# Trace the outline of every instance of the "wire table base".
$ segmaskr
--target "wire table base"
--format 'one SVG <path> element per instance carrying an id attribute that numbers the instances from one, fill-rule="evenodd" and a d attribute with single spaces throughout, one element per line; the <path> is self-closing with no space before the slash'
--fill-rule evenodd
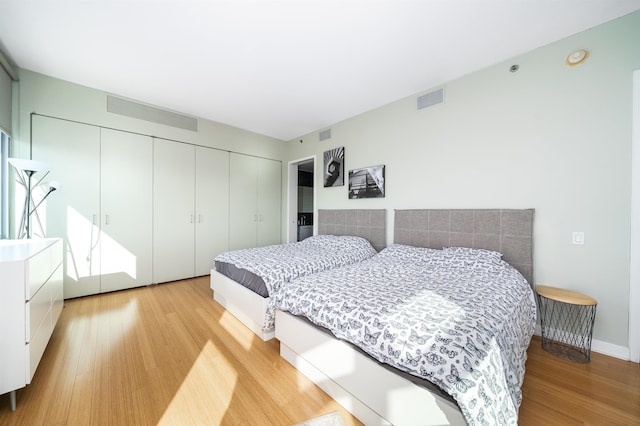
<path id="1" fill-rule="evenodd" d="M 550 353 L 563 359 L 580 363 L 588 363 L 590 359 L 593 325 L 595 321 L 596 307 L 595 299 L 592 304 L 572 303 L 555 299 L 555 296 L 538 291 L 538 303 L 542 333 L 542 347 Z M 569 292 L 565 290 L 563 296 L 566 296 Z"/>

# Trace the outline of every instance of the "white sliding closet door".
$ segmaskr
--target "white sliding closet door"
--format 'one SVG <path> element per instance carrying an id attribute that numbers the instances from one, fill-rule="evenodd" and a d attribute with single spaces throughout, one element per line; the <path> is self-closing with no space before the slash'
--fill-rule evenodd
<path id="1" fill-rule="evenodd" d="M 152 284 L 152 253 L 153 229 L 152 225 L 153 191 L 152 181 L 153 173 L 153 140 L 147 136 L 107 129 L 101 129 L 101 249 L 101 291 L 105 292 Z"/>
<path id="2" fill-rule="evenodd" d="M 214 265 L 213 259 L 220 253 L 229 250 L 229 152 L 203 147 L 196 147 L 196 174 L 195 187 L 196 195 L 195 202 L 196 206 L 195 253 L 195 275 L 200 276 L 209 274 Z"/>
<path id="3" fill-rule="evenodd" d="M 263 246 L 277 244 L 281 243 L 281 184 L 282 180 L 281 175 L 282 162 L 266 159 L 259 159 L 258 164 L 258 181 L 257 204 L 258 217 L 257 238 L 257 242 L 258 246 Z"/>
<path id="4" fill-rule="evenodd" d="M 37 211 L 47 237 L 62 237 L 64 241 L 64 298 L 70 298 L 99 293 L 100 289 L 100 188 L 100 131 L 98 127 L 57 119 L 34 115 L 32 125 L 33 159 L 46 162 L 51 170 L 45 181 L 58 180 L 63 184 L 62 188 L 51 194 Z M 39 228 L 34 219 L 33 228 Z"/>
<path id="5" fill-rule="evenodd" d="M 281 216 L 281 162 L 267 159 L 232 153 L 230 159 L 230 249 L 233 250 L 281 243 L 281 230 L 280 226 Z"/>
<path id="6" fill-rule="evenodd" d="M 230 211 L 230 249 L 233 250 L 254 247 L 257 245 L 256 236 L 256 227 L 258 218 L 257 213 L 256 199 L 257 187 L 257 158 L 255 157 L 232 153 L 230 159 L 230 203 L 229 207 Z"/>
<path id="7" fill-rule="evenodd" d="M 195 146 L 161 139 L 154 139 L 154 180 L 153 184 L 154 202 L 153 238 L 154 254 L 153 279 L 154 283 L 160 283 L 193 277 L 195 264 L 195 215 L 194 211 L 195 199 Z"/>

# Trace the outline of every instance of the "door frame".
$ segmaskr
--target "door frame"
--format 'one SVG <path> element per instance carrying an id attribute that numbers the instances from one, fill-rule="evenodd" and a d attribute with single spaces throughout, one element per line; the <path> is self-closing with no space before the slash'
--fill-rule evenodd
<path id="1" fill-rule="evenodd" d="M 286 242 L 288 243 L 297 242 L 298 192 L 298 164 L 310 161 L 308 160 L 313 160 L 314 164 L 314 182 L 317 175 L 317 160 L 316 155 L 312 155 L 294 160 L 288 163 L 287 205 L 287 231 Z M 314 210 L 314 217 L 316 217 L 317 206 L 316 201 L 316 191 L 317 185 L 314 184 L 313 188 Z M 317 227 L 315 219 L 314 222 L 314 234 L 317 234 Z"/>
<path id="2" fill-rule="evenodd" d="M 630 259 L 629 317 L 629 336 L 628 340 L 630 361 L 640 363 L 640 70 L 635 70 L 633 74 L 633 97 L 632 120 L 632 146 L 631 207 L 631 236 Z"/>

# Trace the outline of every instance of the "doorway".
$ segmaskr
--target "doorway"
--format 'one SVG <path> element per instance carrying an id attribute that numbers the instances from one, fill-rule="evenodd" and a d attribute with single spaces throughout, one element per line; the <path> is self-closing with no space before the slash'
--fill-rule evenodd
<path id="1" fill-rule="evenodd" d="M 629 337 L 628 341 L 631 361 L 640 363 L 640 70 L 636 70 L 633 74 L 632 145 L 632 184 L 631 207 L 631 245 L 629 311 Z"/>
<path id="2" fill-rule="evenodd" d="M 288 222 L 287 242 L 295 242 L 300 241 L 316 233 L 315 216 L 316 205 L 315 188 L 315 156 L 293 161 L 289 163 L 288 196 L 289 201 L 288 214 Z"/>

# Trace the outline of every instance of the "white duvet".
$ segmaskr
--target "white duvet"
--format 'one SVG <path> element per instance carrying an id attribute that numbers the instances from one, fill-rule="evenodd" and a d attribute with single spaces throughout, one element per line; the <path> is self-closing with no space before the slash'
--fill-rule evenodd
<path id="1" fill-rule="evenodd" d="M 300 242 L 237 250 L 222 253 L 216 257 L 215 261 L 230 263 L 239 268 L 247 270 L 261 277 L 265 283 L 269 296 L 279 290 L 282 285 L 296 278 L 333 268 L 358 262 L 369 258 L 377 253 L 369 241 L 361 237 L 351 236 L 317 235 L 308 238 Z M 263 326 L 263 331 L 268 332 L 274 329 L 275 310 L 271 302 Z"/>
<path id="2" fill-rule="evenodd" d="M 521 388 L 524 377 L 526 353 L 535 326 L 536 306 L 532 289 L 520 273 L 502 260 L 499 253 L 476 249 L 454 248 L 442 250 L 425 249 L 393 244 L 369 260 L 296 279 L 272 294 L 278 309 L 309 318 L 312 322 L 329 329 L 339 338 L 352 342 L 376 359 L 436 384 L 456 400 L 466 420 L 471 425 L 517 424 L 518 409 L 522 399 Z"/>

